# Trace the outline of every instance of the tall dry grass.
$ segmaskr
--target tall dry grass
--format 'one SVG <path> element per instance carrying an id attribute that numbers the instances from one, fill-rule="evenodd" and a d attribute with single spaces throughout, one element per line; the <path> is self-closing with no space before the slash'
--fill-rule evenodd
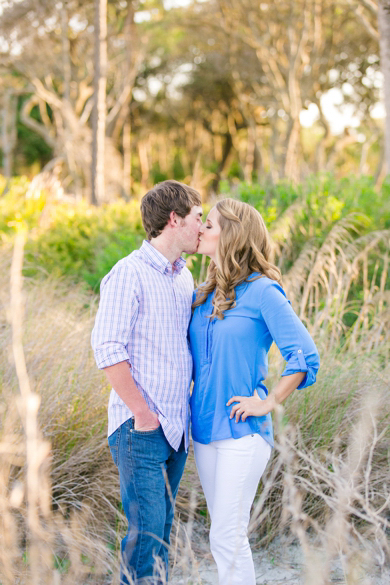
<path id="1" fill-rule="evenodd" d="M 299 539 L 305 555 L 305 571 L 302 578 L 307 585 L 331 582 L 334 558 L 341 558 L 347 585 L 374 583 L 389 558 L 388 536 L 389 530 L 389 353 L 388 232 L 377 232 L 359 240 L 350 238 L 356 219 L 350 218 L 331 233 L 320 249 L 308 246 L 285 277 L 288 294 L 321 348 L 322 365 L 316 386 L 293 394 L 284 410 L 277 414 L 277 445 L 256 501 L 250 528 L 259 545 L 281 533 Z M 0 507 L 1 517 L 0 584 L 21 583 L 118 583 L 118 545 L 125 526 L 120 510 L 117 474 L 106 445 L 106 411 L 109 391 L 103 374 L 96 369 L 89 340 L 97 303 L 96 297 L 59 280 L 20 280 L 21 242 L 15 249 L 12 271 L 10 253 L 3 252 L 0 269 L 1 288 L 0 345 L 1 358 Z M 191 457 L 178 495 L 178 513 L 173 532 L 172 555 L 175 573 L 190 583 L 200 583 L 197 567 L 198 539 L 207 535 L 205 504 Z M 282 365 L 276 350 L 271 350 L 269 387 L 276 379 Z M 352 325 L 346 318 L 354 313 Z M 9 274 L 13 274 L 10 290 Z"/>

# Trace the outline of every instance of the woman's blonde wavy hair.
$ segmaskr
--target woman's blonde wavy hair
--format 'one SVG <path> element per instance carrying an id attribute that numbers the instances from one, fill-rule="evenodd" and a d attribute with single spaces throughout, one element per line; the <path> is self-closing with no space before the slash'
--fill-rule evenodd
<path id="1" fill-rule="evenodd" d="M 251 281 L 265 276 L 282 284 L 280 270 L 269 261 L 271 250 L 270 237 L 261 214 L 253 207 L 245 203 L 229 198 L 217 202 L 216 207 L 220 215 L 218 219 L 221 230 L 217 248 L 218 267 L 212 260 L 209 266 L 205 283 L 198 289 L 196 298 L 192 306 L 195 308 L 203 304 L 207 299 L 208 295 L 215 290 L 213 301 L 213 310 L 210 318 L 224 319 L 224 311 L 234 308 L 236 303 L 235 287 L 246 280 Z M 262 273 L 249 279 L 248 278 L 253 272 Z"/>

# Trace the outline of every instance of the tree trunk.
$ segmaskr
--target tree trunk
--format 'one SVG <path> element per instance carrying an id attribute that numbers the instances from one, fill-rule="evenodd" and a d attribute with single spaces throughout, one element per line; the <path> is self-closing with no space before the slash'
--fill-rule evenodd
<path id="1" fill-rule="evenodd" d="M 346 128 L 343 135 L 336 140 L 329 155 L 325 169 L 327 171 L 333 172 L 338 158 L 344 149 L 348 146 L 355 143 L 357 140 L 356 134 L 350 134 L 349 128 Z"/>
<path id="2" fill-rule="evenodd" d="M 3 168 L 4 177 L 10 178 L 12 176 L 13 160 L 13 152 L 15 147 L 17 134 L 16 129 L 16 99 L 9 90 L 4 93 L 2 133 Z"/>
<path id="3" fill-rule="evenodd" d="M 255 154 L 256 134 L 255 136 L 256 131 L 253 122 L 251 122 L 248 127 L 247 134 L 247 144 L 245 160 L 244 171 L 244 175 L 245 181 L 251 184 L 252 182 L 252 175 L 254 168 Z"/>
<path id="4" fill-rule="evenodd" d="M 141 170 L 141 184 L 143 188 L 147 188 L 149 179 L 149 171 L 150 169 L 148 153 L 148 143 L 147 139 L 140 139 L 138 143 L 138 149 L 139 159 Z"/>
<path id="5" fill-rule="evenodd" d="M 369 167 L 367 163 L 368 155 L 369 150 L 373 144 L 377 141 L 379 136 L 379 132 L 374 131 L 371 137 L 363 143 L 361 153 L 358 172 L 359 176 L 369 173 Z"/>
<path id="6" fill-rule="evenodd" d="M 269 140 L 269 147 L 268 151 L 269 157 L 269 170 L 270 178 L 273 184 L 276 184 L 280 177 L 279 177 L 277 161 L 277 156 L 276 149 L 277 143 L 279 136 L 276 129 L 275 124 L 271 129 L 271 134 Z"/>
<path id="7" fill-rule="evenodd" d="M 374 180 L 376 187 L 380 187 L 384 178 L 386 173 L 385 168 L 386 167 L 385 160 L 385 155 L 384 138 L 383 136 L 383 141 L 381 140 L 380 156 L 377 167 L 374 174 Z"/>
<path id="8" fill-rule="evenodd" d="M 69 102 L 70 98 L 71 71 L 70 50 L 70 45 L 68 33 L 68 18 L 67 7 L 66 2 L 64 2 L 61 9 L 61 25 L 62 47 L 62 63 L 64 84 L 63 95 L 64 99 Z"/>
<path id="9" fill-rule="evenodd" d="M 320 117 L 319 120 L 320 123 L 324 129 L 324 135 L 320 139 L 316 146 L 315 150 L 315 154 L 314 163 L 316 172 L 321 172 L 325 169 L 326 165 L 327 148 L 331 147 L 332 138 L 332 134 L 329 122 L 326 118 L 323 113 L 322 107 L 320 99 L 314 101 L 318 108 Z"/>
<path id="10" fill-rule="evenodd" d="M 95 64 L 93 120 L 92 157 L 92 174 L 90 203 L 95 205 L 102 201 L 104 197 L 105 183 L 104 185 L 105 169 L 104 161 L 105 155 L 105 136 L 106 114 L 106 82 L 107 60 L 107 0 L 95 0 Z"/>
<path id="11" fill-rule="evenodd" d="M 287 179 L 297 182 L 299 178 L 299 166 L 298 162 L 299 158 L 300 138 L 301 127 L 299 117 L 297 117 L 290 122 L 287 137 L 287 144 L 285 161 L 284 174 Z"/>
<path id="12" fill-rule="evenodd" d="M 230 153 L 232 148 L 233 144 L 232 138 L 230 133 L 225 133 L 225 140 L 223 148 L 222 157 L 219 163 L 218 168 L 211 184 L 211 190 L 214 194 L 217 192 L 222 173 L 224 169 Z"/>
<path id="13" fill-rule="evenodd" d="M 385 156 L 387 171 L 387 173 L 390 173 L 390 0 L 379 0 L 378 15 L 379 39 L 381 67 L 384 79 L 384 100 L 386 113 L 385 132 Z"/>
<path id="14" fill-rule="evenodd" d="M 123 131 L 123 189 L 126 196 L 130 197 L 132 188 L 132 176 L 131 178 L 132 171 L 131 148 L 131 128 L 130 115 L 124 124 Z"/>
<path id="15" fill-rule="evenodd" d="M 260 182 L 261 177 L 263 176 L 264 170 L 264 163 L 266 159 L 264 156 L 264 149 L 262 131 L 263 133 L 263 128 L 256 125 L 255 128 L 255 137 L 254 160 L 254 169 L 253 169 L 256 174 L 257 182 Z"/>

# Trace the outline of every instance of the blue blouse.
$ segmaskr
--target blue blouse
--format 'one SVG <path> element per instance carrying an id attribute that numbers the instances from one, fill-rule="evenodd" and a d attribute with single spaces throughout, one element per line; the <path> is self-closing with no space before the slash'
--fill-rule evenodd
<path id="1" fill-rule="evenodd" d="M 213 293 L 209 295 L 205 303 L 195 309 L 189 328 L 189 336 L 193 360 L 193 370 L 194 386 L 190 401 L 191 409 L 192 435 L 195 441 L 205 444 L 218 440 L 240 437 L 257 432 L 273 447 L 273 434 L 271 414 L 258 417 L 250 416 L 244 422 L 229 418 L 231 407 L 225 406 L 229 399 L 235 395 L 252 396 L 255 388 L 262 400 L 269 392 L 263 383 L 268 373 L 268 352 L 274 340 L 287 363 L 282 375 L 286 376 L 298 372 L 306 372 L 305 377 L 298 388 L 303 388 L 314 384 L 319 366 L 319 353 L 310 335 L 292 308 L 281 286 L 275 281 L 263 276 L 250 282 L 244 282 L 236 287 L 236 307 L 224 312 L 224 320 L 207 318 L 211 315 Z"/>

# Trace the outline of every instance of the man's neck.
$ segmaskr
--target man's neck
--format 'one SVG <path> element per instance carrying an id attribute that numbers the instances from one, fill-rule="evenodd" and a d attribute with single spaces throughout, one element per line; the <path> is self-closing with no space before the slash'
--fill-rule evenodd
<path id="1" fill-rule="evenodd" d="M 182 251 L 172 242 L 170 242 L 160 236 L 151 239 L 149 243 L 165 257 L 172 265 L 181 255 Z"/>

